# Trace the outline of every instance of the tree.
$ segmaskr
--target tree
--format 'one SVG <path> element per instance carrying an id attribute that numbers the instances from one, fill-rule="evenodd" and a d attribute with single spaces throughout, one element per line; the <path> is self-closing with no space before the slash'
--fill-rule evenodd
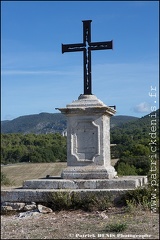
<path id="1" fill-rule="evenodd" d="M 116 172 L 117 170 L 118 175 L 124 176 L 129 175 L 138 175 L 135 167 L 132 165 L 131 166 L 127 163 L 121 162 L 121 164 L 120 162 L 116 168 Z"/>

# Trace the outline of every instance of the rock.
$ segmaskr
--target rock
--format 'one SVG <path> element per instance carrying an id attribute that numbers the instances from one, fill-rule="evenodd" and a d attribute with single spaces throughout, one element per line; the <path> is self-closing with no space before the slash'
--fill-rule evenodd
<path id="1" fill-rule="evenodd" d="M 115 179 L 119 179 L 118 178 L 117 174 L 116 176 L 114 176 Z"/>
<path id="2" fill-rule="evenodd" d="M 37 207 L 35 202 L 31 202 L 33 203 L 28 204 L 30 203 L 26 203 L 26 205 L 25 205 L 23 210 L 28 211 L 35 210 Z"/>
<path id="3" fill-rule="evenodd" d="M 31 210 L 33 211 L 28 211 L 20 213 L 19 213 L 18 217 L 21 218 L 34 216 L 39 214 L 41 213 L 37 210 Z"/>
<path id="4" fill-rule="evenodd" d="M 38 204 L 38 209 L 40 213 L 49 213 L 53 212 L 52 209 L 51 209 L 40 204 Z"/>
<path id="5" fill-rule="evenodd" d="M 10 211 L 13 211 L 13 208 L 10 206 L 1 206 L 1 210 L 2 214 L 4 212 Z"/>
<path id="6" fill-rule="evenodd" d="M 108 219 L 108 216 L 104 213 L 106 212 L 101 212 L 99 215 L 104 219 Z"/>
<path id="7" fill-rule="evenodd" d="M 15 202 L 17 203 L 9 202 L 3 202 L 1 206 L 1 211 L 12 211 L 13 210 L 18 211 L 23 210 L 23 209 L 25 205 L 25 203 Z"/>

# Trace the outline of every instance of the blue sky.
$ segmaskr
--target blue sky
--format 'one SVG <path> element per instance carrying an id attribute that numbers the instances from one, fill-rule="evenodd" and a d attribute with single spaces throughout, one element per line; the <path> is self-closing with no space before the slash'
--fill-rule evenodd
<path id="1" fill-rule="evenodd" d="M 78 98 L 83 92 L 83 52 L 61 53 L 61 44 L 78 43 L 82 43 L 82 31 L 83 27 L 82 20 L 92 20 L 91 26 L 92 32 L 92 42 L 113 40 L 113 50 L 96 51 L 92 51 L 92 92 L 107 105 L 116 105 L 117 111 L 117 115 L 128 115 L 141 117 L 149 113 L 153 104 L 158 108 L 158 79 L 159 73 L 158 52 L 159 30 L 158 21 L 158 1 L 8 1 L 2 1 L 1 4 L 1 72 L 1 120 L 10 120 L 23 115 L 36 114 L 42 112 L 54 113 L 59 112 L 54 108 L 60 108 L 65 106 Z M 149 97 L 150 88 L 156 88 L 156 97 Z"/>

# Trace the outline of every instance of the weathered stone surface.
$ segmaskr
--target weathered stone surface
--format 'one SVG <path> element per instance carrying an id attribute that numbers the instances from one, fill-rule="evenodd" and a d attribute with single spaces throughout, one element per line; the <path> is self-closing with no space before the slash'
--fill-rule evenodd
<path id="1" fill-rule="evenodd" d="M 79 167 L 69 167 L 69 166 L 65 169 L 63 171 L 61 176 L 65 179 L 94 179 L 111 179 L 115 178 L 115 172 L 116 174 L 114 167 L 110 166 L 107 167 L 101 166 L 90 165 L 90 166 L 83 167 L 85 166 Z"/>
<path id="2" fill-rule="evenodd" d="M 67 168 L 63 170 L 62 174 L 62 178 L 67 179 L 110 179 L 114 178 L 117 174 L 113 166 L 111 166 L 110 151 L 110 117 L 117 111 L 107 106 L 94 95 L 80 95 L 79 99 L 66 106 L 66 108 L 60 108 L 59 110 L 66 115 L 67 119 Z"/>
<path id="3" fill-rule="evenodd" d="M 26 203 L 23 209 L 25 211 L 29 211 L 37 209 L 37 207 L 35 202 L 31 203 Z"/>
<path id="4" fill-rule="evenodd" d="M 107 189 L 133 189 L 139 186 L 142 186 L 147 183 L 147 177 L 145 176 L 124 176 L 126 177 L 122 177 L 111 179 L 61 179 L 42 179 L 28 180 L 24 181 L 23 188 L 26 189 Z"/>
<path id="5" fill-rule="evenodd" d="M 52 213 L 53 212 L 52 209 L 47 207 L 40 204 L 38 204 L 38 209 L 40 213 L 45 213 L 43 214 L 48 213 Z"/>
<path id="6" fill-rule="evenodd" d="M 10 211 L 13 211 L 13 208 L 12 207 L 7 205 L 8 206 L 1 206 L 1 210 L 2 214 L 4 212 Z M 15 211 L 15 210 L 14 209 L 14 211 Z"/>
<path id="7" fill-rule="evenodd" d="M 14 211 L 12 210 L 17 211 L 23 210 L 23 209 L 25 205 L 25 203 L 19 202 L 14 203 L 16 202 L 2 202 L 1 206 L 1 210 L 2 212 L 5 211 Z"/>
<path id="8" fill-rule="evenodd" d="M 93 194 L 98 197 L 102 194 L 107 197 L 110 196 L 111 200 L 113 201 L 123 195 L 129 189 L 72 189 L 74 190 L 68 189 L 35 189 L 31 190 L 27 189 L 15 189 L 11 190 L 3 190 L 1 193 L 1 202 L 11 201 L 12 202 L 17 202 L 20 200 L 25 202 L 29 202 L 34 201 L 37 203 L 48 202 L 52 202 L 53 199 L 56 198 L 57 194 L 63 195 L 64 193 L 64 197 L 67 194 L 72 195 L 70 194 L 75 194 L 81 198 L 85 198 L 89 197 Z M 17 196 L 17 199 L 14 197 Z"/>
<path id="9" fill-rule="evenodd" d="M 33 211 L 28 211 L 19 213 L 18 216 L 19 218 L 23 218 L 27 217 L 36 216 L 40 214 L 41 213 L 37 210 L 31 210 Z"/>
<path id="10" fill-rule="evenodd" d="M 1 205 L 1 212 L 4 213 L 2 212 L 13 211 L 24 211 L 17 216 L 21 217 L 25 217 L 34 215 L 38 213 L 38 212 L 41 213 L 49 213 L 53 212 L 52 209 L 47 207 L 40 204 L 36 205 L 36 203 L 35 202 L 29 203 L 27 203 L 23 202 L 25 203 L 13 202 L 3 202 Z M 25 210 L 26 213 L 24 213 Z"/>

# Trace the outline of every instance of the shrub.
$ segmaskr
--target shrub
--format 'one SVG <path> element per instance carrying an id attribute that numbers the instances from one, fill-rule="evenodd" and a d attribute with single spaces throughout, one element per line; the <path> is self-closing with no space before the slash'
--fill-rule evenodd
<path id="1" fill-rule="evenodd" d="M 136 169 L 132 164 L 131 167 L 128 163 L 120 162 L 116 168 L 118 175 L 124 176 L 129 175 L 137 175 Z"/>
<path id="2" fill-rule="evenodd" d="M 127 226 L 127 224 L 125 223 L 110 223 L 112 224 L 108 224 L 105 229 L 105 232 L 121 232 L 125 230 L 126 230 Z"/>
<path id="3" fill-rule="evenodd" d="M 114 205 L 109 196 L 105 194 L 101 193 L 97 196 L 93 193 L 88 194 L 83 196 L 80 195 L 75 192 L 56 192 L 48 195 L 47 206 L 51 208 L 55 211 L 56 210 L 63 210 L 74 209 L 74 210 L 78 209 L 82 209 L 86 211 L 100 210 L 101 211 L 113 206 Z"/>
<path id="4" fill-rule="evenodd" d="M 3 171 L 1 174 L 1 185 L 10 185 L 11 183 L 9 179 Z"/>
<path id="5" fill-rule="evenodd" d="M 152 190 L 151 188 L 147 186 L 148 187 L 139 187 L 134 190 L 131 190 L 127 191 L 123 197 L 124 202 L 126 206 L 126 210 L 130 212 L 132 212 L 136 209 L 135 208 L 139 207 L 143 210 L 149 210 L 151 207 L 151 196 Z M 158 196 L 157 198 L 157 203 L 158 201 Z"/>

